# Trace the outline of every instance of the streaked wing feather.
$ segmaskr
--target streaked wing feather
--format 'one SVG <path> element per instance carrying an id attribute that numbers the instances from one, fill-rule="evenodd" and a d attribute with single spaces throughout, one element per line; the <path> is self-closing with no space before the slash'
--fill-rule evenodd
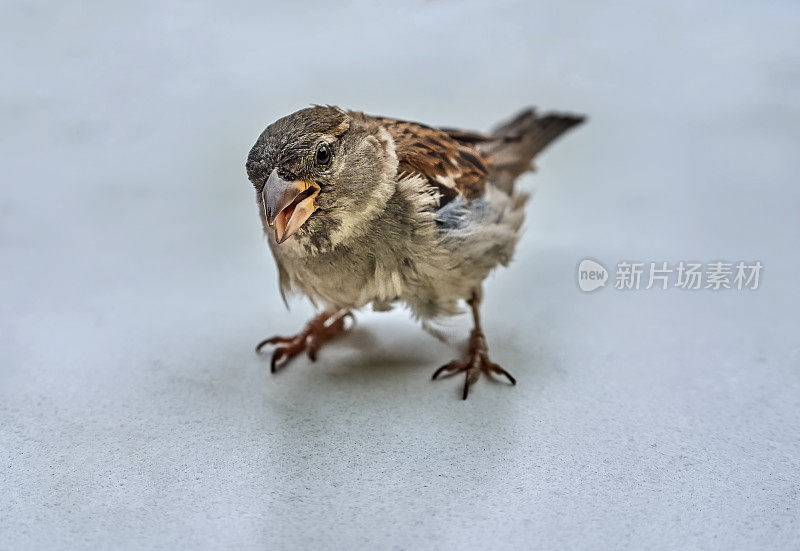
<path id="1" fill-rule="evenodd" d="M 490 160 L 486 155 L 475 148 L 473 144 L 488 139 L 471 132 L 438 129 L 417 123 L 379 117 L 381 123 L 394 138 L 399 164 L 399 172 L 422 175 L 441 194 L 440 207 L 460 195 L 470 199 L 480 196 L 487 186 L 490 169 Z"/>

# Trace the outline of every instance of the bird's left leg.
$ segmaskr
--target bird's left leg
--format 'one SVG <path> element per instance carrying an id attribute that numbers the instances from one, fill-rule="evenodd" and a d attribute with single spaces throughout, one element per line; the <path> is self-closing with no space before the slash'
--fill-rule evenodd
<path id="1" fill-rule="evenodd" d="M 475 383 L 483 372 L 488 375 L 497 374 L 505 376 L 513 386 L 516 382 L 515 378 L 504 369 L 489 359 L 487 342 L 481 326 L 479 309 L 481 294 L 478 289 L 467 302 L 471 308 L 474 322 L 474 327 L 470 335 L 468 354 L 461 359 L 454 360 L 438 369 L 432 376 L 433 381 L 443 373 L 454 374 L 460 372 L 465 372 L 465 382 L 463 390 L 463 400 L 467 399 L 470 387 Z"/>
<path id="2" fill-rule="evenodd" d="M 323 343 L 340 334 L 346 330 L 345 318 L 349 317 L 354 320 L 353 312 L 344 309 L 334 312 L 323 312 L 309 321 L 303 331 L 292 337 L 275 336 L 261 341 L 256 347 L 256 352 L 260 352 L 264 346 L 274 344 L 278 345 L 273 352 L 271 360 L 271 373 L 276 371 L 278 362 L 285 358 L 287 363 L 293 358 L 305 351 L 312 361 L 316 361 L 317 353 Z"/>

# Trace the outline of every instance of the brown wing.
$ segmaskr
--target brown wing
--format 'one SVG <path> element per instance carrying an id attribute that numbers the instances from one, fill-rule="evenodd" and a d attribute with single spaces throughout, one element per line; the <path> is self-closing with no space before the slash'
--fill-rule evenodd
<path id="1" fill-rule="evenodd" d="M 381 117 L 372 117 L 389 131 L 395 142 L 400 172 L 422 175 L 441 194 L 440 207 L 459 195 L 469 199 L 481 196 L 490 182 L 507 193 L 513 193 L 515 180 L 523 173 L 533 169 L 533 158 L 565 132 L 583 122 L 586 118 L 580 115 L 549 113 L 539 117 L 533 109 L 526 109 L 508 122 L 501 125 L 488 135 L 462 130 L 430 127 L 422 124 Z"/>
<path id="2" fill-rule="evenodd" d="M 480 196 L 488 184 L 491 167 L 489 157 L 475 148 L 474 144 L 489 139 L 473 133 L 453 130 L 435 129 L 419 123 L 376 117 L 393 137 L 399 162 L 399 172 L 422 175 L 441 195 L 440 206 L 460 195 L 470 199 Z"/>

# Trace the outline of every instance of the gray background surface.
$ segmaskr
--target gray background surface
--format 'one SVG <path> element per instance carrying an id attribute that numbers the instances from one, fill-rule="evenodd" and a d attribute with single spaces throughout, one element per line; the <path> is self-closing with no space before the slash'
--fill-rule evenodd
<path id="1" fill-rule="evenodd" d="M 376 6 L 364 3 L 283 7 L 250 1 L 210 5 L 5 2 L 0 23 L 0 263 L 0 548 L 525 549 L 529 548 L 796 549 L 800 546 L 800 372 L 798 304 L 800 176 L 800 9 L 796 2 L 624 3 L 600 8 L 594 2 L 496 3 L 435 2 Z M 459 400 L 461 378 L 430 383 L 432 369 L 459 354 L 469 325 L 466 317 L 448 322 L 449 345 L 433 340 L 401 312 L 363 314 L 353 334 L 323 350 L 316 365 L 303 358 L 275 377 L 251 347 L 264 336 L 298 330 L 312 311 L 302 300 L 285 312 L 243 164 L 248 149 L 267 122 L 311 103 L 328 103 L 442 125 L 484 129 L 526 105 L 587 113 L 591 121 L 547 152 L 521 186 L 537 190 L 514 265 L 491 276 L 486 286 L 485 323 L 493 357 L 520 380 L 516 388 L 481 380 L 466 403 Z M 589 255 L 612 268 L 620 261 L 761 260 L 765 268 L 758 291 L 578 291 L 575 265 Z"/>

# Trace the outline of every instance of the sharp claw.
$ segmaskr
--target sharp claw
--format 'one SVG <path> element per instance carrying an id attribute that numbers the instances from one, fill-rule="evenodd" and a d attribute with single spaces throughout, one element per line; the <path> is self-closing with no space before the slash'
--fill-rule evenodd
<path id="1" fill-rule="evenodd" d="M 516 379 L 508 372 L 503 368 L 497 364 L 493 363 L 489 363 L 488 365 L 491 370 L 495 373 L 505 376 L 509 381 L 512 385 L 516 385 Z"/>
<path id="2" fill-rule="evenodd" d="M 454 360 L 438 368 L 434 373 L 432 377 L 432 380 L 436 380 L 439 375 L 443 372 L 445 371 L 452 370 L 455 363 L 456 365 L 457 361 L 458 360 Z"/>
<path id="3" fill-rule="evenodd" d="M 260 352 L 260 349 L 267 345 L 282 343 L 286 343 L 290 342 L 293 338 L 278 336 L 274 336 L 263 340 L 256 346 L 256 353 Z"/>
<path id="4" fill-rule="evenodd" d="M 270 368 L 271 373 L 276 373 L 276 365 L 278 361 L 282 358 L 283 354 L 283 349 L 276 349 L 271 357 Z"/>
<path id="5" fill-rule="evenodd" d="M 480 369 L 472 368 L 466 370 L 466 374 L 463 395 L 462 399 L 465 400 L 467 399 L 470 387 L 477 381 L 480 375 Z"/>
<path id="6" fill-rule="evenodd" d="M 260 353 L 261 349 L 265 346 L 269 344 L 271 339 L 265 339 L 257 344 L 255 348 L 255 353 Z"/>

